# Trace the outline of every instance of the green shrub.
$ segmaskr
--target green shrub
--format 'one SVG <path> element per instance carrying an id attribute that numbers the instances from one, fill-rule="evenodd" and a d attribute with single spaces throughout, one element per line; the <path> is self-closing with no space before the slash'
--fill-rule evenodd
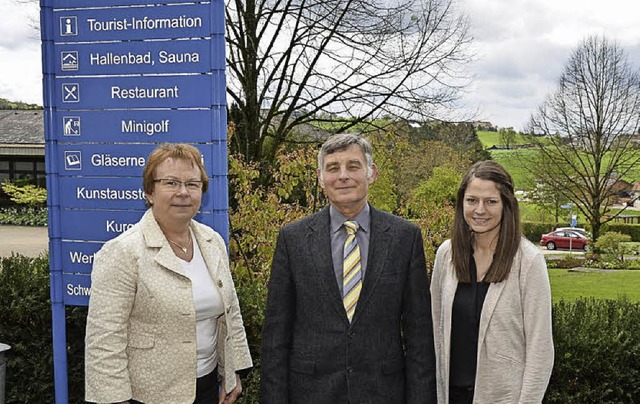
<path id="1" fill-rule="evenodd" d="M 561 227 L 558 224 L 550 222 L 545 223 L 541 222 L 521 222 L 521 230 L 523 234 L 527 239 L 531 241 L 537 245 L 540 241 L 542 235 L 553 231 L 557 227 Z"/>
<path id="2" fill-rule="evenodd" d="M 601 235 L 605 232 L 612 231 L 617 232 L 631 236 L 631 241 L 640 242 L 640 225 L 636 224 L 624 224 L 618 223 L 610 222 L 605 224 L 601 230 Z"/>
<path id="3" fill-rule="evenodd" d="M 640 312 L 640 303 L 632 303 L 625 301 L 589 299 L 582 298 L 572 302 L 561 301 L 553 306 L 553 317 L 555 356 L 555 363 L 545 402 L 553 403 L 631 403 L 640 401 Z"/>
<path id="4" fill-rule="evenodd" d="M 560 259 L 553 260 L 554 264 L 553 268 L 568 269 L 584 266 L 585 262 L 585 259 L 571 256 L 565 256 Z"/>
<path id="5" fill-rule="evenodd" d="M 606 260 L 611 261 L 616 260 L 620 262 L 624 262 L 624 255 L 632 253 L 632 249 L 625 243 L 629 242 L 631 238 L 629 235 L 623 234 L 616 232 L 609 231 L 600 237 L 595 244 L 596 251 L 602 251 L 605 255 Z"/>
<path id="6" fill-rule="evenodd" d="M 47 224 L 47 208 L 43 206 L 17 206 L 13 207 L 0 208 L 0 224 L 17 225 L 46 226 Z"/>
<path id="7" fill-rule="evenodd" d="M 633 260 L 629 260 L 625 261 L 626 267 L 626 269 L 635 270 L 640 270 L 640 259 L 631 259 Z"/>
<path id="8" fill-rule="evenodd" d="M 260 375 L 259 365 L 261 332 L 264 319 L 264 311 L 266 302 L 267 290 L 266 284 L 261 282 L 249 282 L 240 280 L 236 282 L 236 288 L 237 292 L 246 333 L 254 366 L 246 379 L 242 380 L 243 394 L 244 400 L 240 400 L 241 403 L 258 403 Z"/>
<path id="9" fill-rule="evenodd" d="M 52 322 L 49 286 L 49 272 L 48 255 L 32 258 L 19 255 L 0 258 L 0 341 L 12 347 L 8 354 L 8 361 L 6 371 L 6 403 L 54 403 L 52 336 L 51 332 Z M 84 390 L 84 378 L 83 359 L 86 307 L 66 307 L 66 318 L 69 402 L 76 403 L 83 402 Z"/>
<path id="10" fill-rule="evenodd" d="M 547 269 L 557 269 L 559 268 L 557 262 L 559 260 L 547 260 L 546 265 L 547 265 Z"/>
<path id="11" fill-rule="evenodd" d="M 22 205 L 37 206 L 43 206 L 47 200 L 47 194 L 46 189 L 30 184 L 22 184 L 24 185 L 8 182 L 3 182 L 0 186 L 5 193 L 10 196 L 10 199 L 14 202 Z"/>

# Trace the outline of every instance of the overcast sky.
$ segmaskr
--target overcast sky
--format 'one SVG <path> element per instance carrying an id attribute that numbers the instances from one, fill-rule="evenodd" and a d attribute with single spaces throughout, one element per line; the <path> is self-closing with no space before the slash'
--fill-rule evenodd
<path id="1" fill-rule="evenodd" d="M 531 114 L 554 87 L 570 54 L 588 34 L 605 34 L 608 39 L 617 41 L 627 52 L 633 64 L 640 69 L 640 2 L 633 0 L 459 0 L 458 6 L 471 19 L 475 51 L 479 58 L 471 67 L 476 80 L 465 96 L 465 104 L 471 109 L 479 109 L 479 119 L 491 121 L 494 125 L 522 130 Z M 0 15 L 6 16 L 0 26 L 0 98 L 42 105 L 40 44 L 39 35 L 32 26 L 39 13 L 37 3 L 21 3 L 16 0 L 0 0 Z"/>

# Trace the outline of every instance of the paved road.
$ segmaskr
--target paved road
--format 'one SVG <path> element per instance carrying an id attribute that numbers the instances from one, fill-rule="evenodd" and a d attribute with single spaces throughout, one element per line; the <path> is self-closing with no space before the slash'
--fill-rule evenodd
<path id="1" fill-rule="evenodd" d="M 48 228 L 36 226 L 22 226 L 0 225 L 0 257 L 11 256 L 12 252 L 23 255 L 34 257 L 39 255 L 48 251 Z"/>

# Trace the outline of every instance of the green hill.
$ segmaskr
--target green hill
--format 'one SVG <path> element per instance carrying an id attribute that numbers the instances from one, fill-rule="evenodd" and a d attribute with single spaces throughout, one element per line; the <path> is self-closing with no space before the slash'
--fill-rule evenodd
<path id="1" fill-rule="evenodd" d="M 530 157 L 538 153 L 535 149 L 513 149 L 509 150 L 503 149 L 490 150 L 491 157 L 505 167 L 513 177 L 516 189 L 524 189 L 529 182 L 530 175 L 524 166 L 523 157 Z M 499 147 L 503 145 L 500 140 L 498 132 L 478 131 L 478 137 L 486 150 L 495 145 Z M 630 170 L 623 178 L 628 182 L 633 183 L 640 180 L 640 164 Z M 528 144 L 527 140 L 525 136 L 519 134 L 516 138 L 515 144 Z M 639 149 L 636 153 L 640 153 Z"/>
<path id="2" fill-rule="evenodd" d="M 7 100 L 3 98 L 0 98 L 0 110 L 39 110 L 43 108 L 35 104 L 29 104 L 22 102 L 15 102 Z"/>

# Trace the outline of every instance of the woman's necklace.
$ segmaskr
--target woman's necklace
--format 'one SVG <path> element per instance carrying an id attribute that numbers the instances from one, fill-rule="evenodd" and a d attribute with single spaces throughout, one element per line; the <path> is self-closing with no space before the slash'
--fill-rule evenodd
<path id="1" fill-rule="evenodd" d="M 184 247 L 172 240 L 167 237 L 167 240 L 171 243 L 175 245 L 181 249 L 185 254 L 187 253 L 188 249 L 191 245 L 192 241 L 191 235 L 189 233 L 189 239 L 187 245 L 185 246 Z"/>

